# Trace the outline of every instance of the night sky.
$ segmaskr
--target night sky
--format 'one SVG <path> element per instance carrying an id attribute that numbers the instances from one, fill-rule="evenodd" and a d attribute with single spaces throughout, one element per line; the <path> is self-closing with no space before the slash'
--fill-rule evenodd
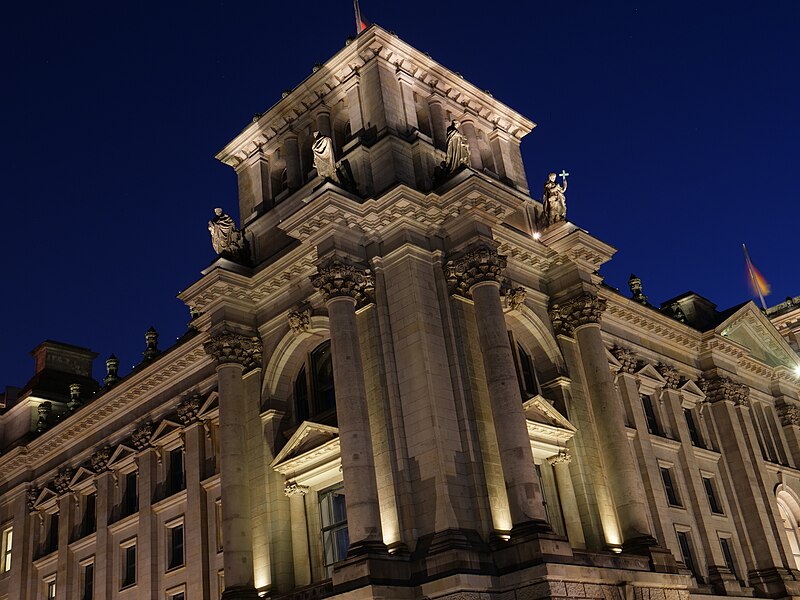
<path id="1" fill-rule="evenodd" d="M 238 218 L 235 171 L 213 159 L 216 152 L 260 113 L 342 47 L 354 28 L 351 0 L 304 2 L 54 2 L 5 3 L 0 21 L 2 73 L 2 196 L 3 214 L 2 304 L 3 322 L 0 385 L 23 385 L 34 371 L 28 351 L 47 338 L 92 348 L 99 354 L 94 375 L 104 375 L 104 359 L 113 351 L 121 360 L 121 375 L 141 360 L 145 332 L 152 324 L 161 334 L 160 347 L 167 347 L 186 330 L 189 312 L 175 297 L 215 259 L 206 225 L 218 205 Z M 362 0 L 362 13 L 539 124 L 522 144 L 532 194 L 539 196 L 547 172 L 569 170 L 568 219 L 620 250 L 602 270 L 608 284 L 627 292 L 627 277 L 636 272 L 653 305 L 692 289 L 725 308 L 749 299 L 741 243 L 746 242 L 754 263 L 773 287 L 768 305 L 800 293 L 797 260 L 798 141 L 800 137 L 799 4 L 794 1 L 747 2 L 471 1 L 454 2 Z"/>

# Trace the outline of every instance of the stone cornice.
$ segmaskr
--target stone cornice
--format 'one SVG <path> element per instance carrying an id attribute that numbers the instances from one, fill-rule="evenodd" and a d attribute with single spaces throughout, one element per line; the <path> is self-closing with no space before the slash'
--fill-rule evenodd
<path id="1" fill-rule="evenodd" d="M 349 297 L 354 299 L 358 305 L 371 302 L 375 286 L 374 277 L 371 270 L 338 257 L 323 262 L 318 268 L 317 274 L 311 278 L 311 283 L 320 293 L 326 302 L 339 297 Z"/>
<path id="2" fill-rule="evenodd" d="M 470 247 L 464 252 L 447 261 L 443 267 L 448 285 L 452 294 L 471 298 L 471 290 L 474 285 L 486 282 L 495 282 L 499 284 L 503 282 L 503 272 L 506 266 L 506 260 L 504 256 L 498 254 L 496 247 L 492 242 L 480 242 Z"/>
<path id="3" fill-rule="evenodd" d="M 219 365 L 236 364 L 243 366 L 245 370 L 250 370 L 261 366 L 262 350 L 262 343 L 259 337 L 248 336 L 226 331 L 224 331 L 211 337 L 203 346 L 206 353 L 215 358 Z"/>
<path id="4" fill-rule="evenodd" d="M 577 328 L 590 324 L 599 324 L 603 312 L 606 308 L 606 301 L 591 293 L 585 292 L 560 303 L 553 303 L 548 311 L 555 331 L 557 335 L 563 335 L 572 336 Z"/>

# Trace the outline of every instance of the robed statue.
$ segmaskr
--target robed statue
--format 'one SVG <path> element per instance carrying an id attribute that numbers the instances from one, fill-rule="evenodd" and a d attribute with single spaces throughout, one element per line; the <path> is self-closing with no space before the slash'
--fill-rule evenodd
<path id="1" fill-rule="evenodd" d="M 446 133 L 446 152 L 445 165 L 448 173 L 452 173 L 464 166 L 470 166 L 470 153 L 468 143 L 466 137 L 460 132 L 459 128 L 461 124 L 458 120 L 453 120 Z"/>
<path id="2" fill-rule="evenodd" d="M 221 208 L 214 208 L 215 215 L 214 219 L 208 222 L 208 229 L 211 235 L 212 246 L 218 255 L 227 255 L 236 258 L 240 258 L 244 256 L 245 252 L 245 241 L 241 231 L 237 229 L 233 218 L 223 212 Z"/>
<path id="3" fill-rule="evenodd" d="M 567 179 L 568 173 L 562 172 L 562 185 L 556 181 L 556 173 L 550 173 L 547 180 L 544 185 L 543 200 L 542 198 L 543 209 L 541 221 L 542 228 L 545 228 L 561 221 L 566 221 L 566 207 L 565 192 L 567 188 Z"/>
<path id="4" fill-rule="evenodd" d="M 331 180 L 336 183 L 339 183 L 339 178 L 337 173 L 333 142 L 331 138 L 316 131 L 314 134 L 314 141 L 312 146 L 313 156 L 313 164 L 316 169 L 317 173 L 321 178 Z"/>

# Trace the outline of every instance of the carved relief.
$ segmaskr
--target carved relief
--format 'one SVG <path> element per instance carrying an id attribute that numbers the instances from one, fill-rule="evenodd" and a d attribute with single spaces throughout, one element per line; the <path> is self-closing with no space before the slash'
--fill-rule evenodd
<path id="1" fill-rule="evenodd" d="M 459 257 L 448 261 L 444 266 L 446 277 L 451 293 L 469 297 L 471 288 L 476 284 L 488 281 L 502 282 L 502 273 L 506 266 L 506 257 L 498 254 L 496 247 L 487 243 L 480 243 L 469 250 Z"/>
<path id="2" fill-rule="evenodd" d="M 111 453 L 109 446 L 105 446 L 96 450 L 90 457 L 90 463 L 92 470 L 96 473 L 100 473 L 108 469 L 108 463 Z"/>
<path id="3" fill-rule="evenodd" d="M 35 503 L 38 498 L 41 491 L 38 487 L 32 486 L 34 487 L 29 488 L 26 495 L 26 505 L 30 513 L 35 510 Z"/>
<path id="4" fill-rule="evenodd" d="M 602 313 L 606 307 L 606 300 L 589 293 L 584 293 L 561 304 L 555 303 L 550 306 L 549 315 L 556 333 L 571 336 L 578 327 L 589 324 L 599 323 Z"/>
<path id="5" fill-rule="evenodd" d="M 526 298 L 526 291 L 524 287 L 517 287 L 509 290 L 506 295 L 506 306 L 512 310 L 517 310 L 523 305 Z"/>
<path id="6" fill-rule="evenodd" d="M 655 367 L 658 372 L 665 380 L 665 389 L 676 389 L 680 386 L 681 378 L 679 372 L 674 368 L 668 365 L 660 363 Z"/>
<path id="7" fill-rule="evenodd" d="M 247 370 L 261 366 L 262 350 L 261 340 L 257 337 L 249 337 L 229 332 L 225 332 L 215 336 L 203 345 L 206 353 L 214 357 L 221 364 L 237 363 L 243 365 Z"/>
<path id="8" fill-rule="evenodd" d="M 572 456 L 568 449 L 561 449 L 557 454 L 547 458 L 548 463 L 553 466 L 560 464 L 567 464 L 571 462 Z"/>
<path id="9" fill-rule="evenodd" d="M 59 470 L 53 481 L 54 487 L 58 494 L 66 494 L 69 490 L 69 483 L 73 476 L 74 472 L 71 467 L 65 467 Z"/>
<path id="10" fill-rule="evenodd" d="M 177 413 L 180 421 L 185 425 L 189 425 L 196 422 L 199 419 L 197 415 L 201 405 L 201 397 L 196 394 L 185 398 L 177 405 Z"/>
<path id="11" fill-rule="evenodd" d="M 291 311 L 288 315 L 288 325 L 295 335 L 308 331 L 310 324 L 310 311 L 307 309 L 303 311 Z"/>
<path id="12" fill-rule="evenodd" d="M 369 269 L 348 263 L 337 258 L 322 266 L 318 266 L 318 275 L 311 277 L 311 283 L 322 295 L 326 302 L 334 298 L 346 296 L 354 298 L 358 304 L 365 304 L 371 302 L 374 292 L 374 277 Z"/>
<path id="13" fill-rule="evenodd" d="M 294 481 L 286 481 L 285 484 L 284 492 L 287 497 L 298 496 L 296 495 L 304 496 L 309 490 L 308 486 L 301 485 Z"/>
<path id="14" fill-rule="evenodd" d="M 623 373 L 633 374 L 635 372 L 638 362 L 637 356 L 634 352 L 619 346 L 613 346 L 610 351 L 613 356 L 620 362 L 620 372 Z"/>
<path id="15" fill-rule="evenodd" d="M 149 441 L 153 432 L 153 427 L 151 423 L 147 422 L 134 429 L 131 435 L 131 440 L 133 445 L 137 451 L 142 451 L 149 447 Z"/>
<path id="16" fill-rule="evenodd" d="M 718 376 L 707 380 L 698 381 L 698 386 L 703 390 L 706 395 L 708 402 L 713 403 L 721 401 L 726 401 L 738 406 L 749 406 L 749 388 L 747 385 L 738 383 L 727 377 Z"/>
<path id="17" fill-rule="evenodd" d="M 800 407 L 793 405 L 782 405 L 777 407 L 777 412 L 781 420 L 782 426 L 800 426 Z"/>

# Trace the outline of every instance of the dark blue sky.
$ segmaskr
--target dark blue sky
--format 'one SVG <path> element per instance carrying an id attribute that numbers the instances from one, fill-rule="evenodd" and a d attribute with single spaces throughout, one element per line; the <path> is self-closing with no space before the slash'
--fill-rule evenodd
<path id="1" fill-rule="evenodd" d="M 3 332 L 0 385 L 23 385 L 33 372 L 27 352 L 45 338 L 87 346 L 100 354 L 95 374 L 102 375 L 102 360 L 112 351 L 120 357 L 123 375 L 141 359 L 144 332 L 153 324 L 160 332 L 163 349 L 185 330 L 189 312 L 175 297 L 215 258 L 205 225 L 216 205 L 236 214 L 236 180 L 233 171 L 212 157 L 258 113 L 342 47 L 354 28 L 351 0 L 315 2 L 50 2 L 6 4 L 0 18 L 2 82 L 2 203 L 5 214 L 2 293 Z M 522 144 L 531 188 L 537 196 L 548 171 L 566 169 L 572 174 L 567 198 L 569 219 L 620 250 L 603 272 L 608 283 L 624 290 L 631 271 L 639 275 L 653 304 L 692 288 L 724 308 L 748 299 L 741 245 L 746 241 L 754 262 L 772 285 L 771 305 L 800 292 L 796 260 L 800 97 L 798 26 L 800 7 L 795 1 L 745 2 L 628 2 L 598 1 L 454 2 L 361 0 L 364 16 L 390 30 L 539 124 Z"/>

